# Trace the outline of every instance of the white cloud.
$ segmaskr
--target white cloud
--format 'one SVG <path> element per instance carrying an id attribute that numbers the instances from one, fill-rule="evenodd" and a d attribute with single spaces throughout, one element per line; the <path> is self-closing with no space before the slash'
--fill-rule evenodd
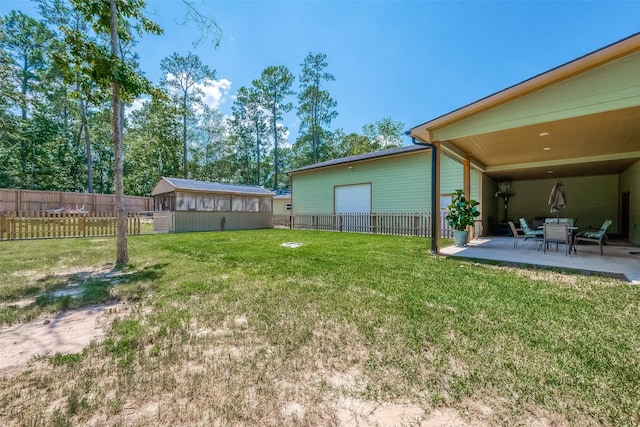
<path id="1" fill-rule="evenodd" d="M 193 85 L 194 88 L 200 90 L 204 95 L 202 100 L 208 107 L 216 109 L 222 104 L 227 101 L 229 92 L 232 85 L 232 82 L 224 78 L 219 80 L 211 79 L 205 79 L 203 83 L 197 83 Z M 179 77 L 170 73 L 166 77 L 166 81 L 178 81 L 183 79 L 184 76 Z M 168 87 L 169 93 L 175 94 L 179 92 L 174 88 Z"/>
<path id="2" fill-rule="evenodd" d="M 200 90 L 204 93 L 203 102 L 211 108 L 217 108 L 228 99 L 228 95 L 232 84 L 232 82 L 224 78 L 219 80 L 208 80 L 203 84 L 196 84 L 193 86 Z"/>

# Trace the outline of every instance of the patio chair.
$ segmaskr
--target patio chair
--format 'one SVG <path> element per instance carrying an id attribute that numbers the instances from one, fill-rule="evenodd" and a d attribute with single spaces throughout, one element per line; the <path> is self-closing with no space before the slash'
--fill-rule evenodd
<path id="1" fill-rule="evenodd" d="M 519 220 L 522 230 L 524 234 L 524 241 L 532 237 L 534 242 L 534 246 L 535 248 L 538 240 L 542 240 L 543 234 L 543 230 L 537 230 L 531 229 L 524 218 L 520 218 Z"/>
<path id="2" fill-rule="evenodd" d="M 570 247 L 570 238 L 568 230 L 568 225 L 565 223 L 548 223 L 544 225 L 543 235 L 543 239 L 544 254 L 548 248 L 549 243 L 556 243 L 556 252 L 558 249 L 558 243 L 565 243 L 565 256 L 568 255 Z"/>
<path id="3" fill-rule="evenodd" d="M 545 224 L 554 223 L 561 223 L 559 224 L 566 223 L 569 227 L 573 227 L 577 221 L 572 218 L 563 218 L 565 217 L 555 218 L 549 217 L 545 219 Z"/>
<path id="4" fill-rule="evenodd" d="M 522 229 L 516 228 L 513 222 L 511 221 L 507 221 L 507 222 L 512 233 L 514 238 L 514 245 L 513 243 L 514 248 L 517 248 L 518 244 L 518 240 L 520 236 L 520 232 L 522 232 Z"/>
<path id="5" fill-rule="evenodd" d="M 577 242 L 591 242 L 598 243 L 600 251 L 601 256 L 603 256 L 603 245 L 607 238 L 606 232 L 611 225 L 613 220 L 605 220 L 599 231 L 582 231 L 575 235 L 574 242 L 576 246 L 576 253 L 577 251 Z"/>

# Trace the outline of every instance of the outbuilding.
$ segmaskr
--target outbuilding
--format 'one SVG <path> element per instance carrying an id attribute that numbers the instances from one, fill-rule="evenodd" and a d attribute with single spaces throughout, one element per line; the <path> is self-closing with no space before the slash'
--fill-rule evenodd
<path id="1" fill-rule="evenodd" d="M 154 203 L 154 231 L 163 232 L 213 231 L 272 228 L 273 200 L 274 193 L 259 186 L 221 183 L 162 177 L 152 192 Z"/>
<path id="2" fill-rule="evenodd" d="M 321 229 L 347 229 L 344 222 L 350 217 L 359 224 L 353 230 L 364 231 L 373 230 L 384 221 L 391 222 L 384 232 L 390 232 L 388 228 L 421 228 L 415 234 L 422 235 L 428 231 L 432 216 L 431 199 L 432 154 L 429 148 L 418 145 L 410 145 L 329 160 L 288 171 L 292 184 L 292 215 L 295 226 L 302 228 L 310 227 L 317 228 L 318 221 L 329 221 L 331 227 L 320 224 Z M 440 206 L 445 207 L 451 202 L 451 195 L 457 189 L 462 187 L 463 177 L 463 167 L 455 160 L 443 156 L 440 173 L 443 183 L 439 194 Z M 472 185 L 471 198 L 480 199 L 479 172 L 473 169 L 470 178 Z M 483 230 L 477 229 L 474 233 L 479 234 Z"/>
<path id="3" fill-rule="evenodd" d="M 290 222 L 292 213 L 292 208 L 291 191 L 288 189 L 283 189 L 281 190 L 277 190 L 273 200 L 273 220 L 274 226 L 290 226 Z"/>

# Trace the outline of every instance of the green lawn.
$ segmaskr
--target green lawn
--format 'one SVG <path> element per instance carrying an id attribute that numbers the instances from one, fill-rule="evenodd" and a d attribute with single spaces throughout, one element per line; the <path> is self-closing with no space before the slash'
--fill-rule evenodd
<path id="1" fill-rule="evenodd" d="M 459 420 L 484 425 L 640 425 L 640 288 L 611 278 L 573 274 L 541 269 L 521 269 L 429 255 L 429 240 L 420 238 L 277 229 L 270 230 L 137 236 L 128 238 L 131 263 L 113 286 L 111 276 L 97 274 L 85 280 L 83 293 L 76 297 L 52 298 L 50 292 L 78 279 L 78 270 L 108 271 L 115 256 L 114 238 L 0 242 L 0 322 L 10 324 L 36 318 L 50 312 L 120 298 L 134 305 L 129 317 L 113 322 L 104 341 L 87 347 L 81 354 L 36 359 L 24 372 L 0 375 L 0 425 L 353 425 L 344 408 L 371 408 L 395 404 L 413 410 L 404 425 L 418 424 L 443 411 L 453 411 Z M 22 308 L 7 303 L 31 298 L 35 300 Z M 280 246 L 284 242 L 301 242 L 299 249 Z"/>

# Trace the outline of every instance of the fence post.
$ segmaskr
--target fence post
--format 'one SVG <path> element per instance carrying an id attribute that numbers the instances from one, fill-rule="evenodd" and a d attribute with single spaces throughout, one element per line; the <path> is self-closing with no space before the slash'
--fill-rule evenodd
<path id="1" fill-rule="evenodd" d="M 82 237 L 86 237 L 85 224 L 85 215 L 79 214 L 78 215 L 78 233 L 82 235 Z"/>
<path id="2" fill-rule="evenodd" d="M 15 213 L 16 215 L 10 215 L 9 220 L 9 240 L 13 240 L 16 239 L 17 235 L 16 228 L 16 222 L 17 210 Z"/>

